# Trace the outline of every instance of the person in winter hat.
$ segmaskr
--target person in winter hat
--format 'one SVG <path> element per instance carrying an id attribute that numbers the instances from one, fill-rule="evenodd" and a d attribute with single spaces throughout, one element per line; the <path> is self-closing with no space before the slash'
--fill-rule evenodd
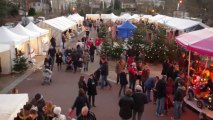
<path id="1" fill-rule="evenodd" d="M 53 111 L 55 115 L 55 117 L 51 120 L 66 120 L 66 119 L 65 115 L 61 114 L 61 107 L 55 107 Z"/>

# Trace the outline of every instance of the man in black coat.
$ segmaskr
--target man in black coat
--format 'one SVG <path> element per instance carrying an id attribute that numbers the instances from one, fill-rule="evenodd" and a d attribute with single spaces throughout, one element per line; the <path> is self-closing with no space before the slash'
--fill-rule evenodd
<path id="1" fill-rule="evenodd" d="M 53 69 L 55 58 L 56 53 L 56 49 L 51 46 L 50 47 L 48 51 L 48 54 L 51 58 L 52 62 L 51 71 Z"/>
<path id="2" fill-rule="evenodd" d="M 37 120 L 43 120 L 44 116 L 44 113 L 43 108 L 45 105 L 45 100 L 44 100 L 42 95 L 39 93 L 37 93 L 33 99 L 32 98 L 31 104 L 37 107 L 38 111 L 37 110 L 38 115 Z"/>
<path id="3" fill-rule="evenodd" d="M 81 113 L 77 118 L 77 120 L 96 120 L 96 117 L 94 113 L 90 111 L 89 110 L 87 106 L 84 106 L 81 111 Z"/>
<path id="4" fill-rule="evenodd" d="M 164 106 L 166 94 L 166 81 L 165 83 L 166 77 L 165 76 L 157 82 L 156 87 L 156 91 L 157 105 L 156 115 L 159 116 L 164 116 Z"/>
<path id="5" fill-rule="evenodd" d="M 135 105 L 134 103 L 133 114 L 133 119 L 131 120 L 136 120 L 136 113 L 137 115 L 137 120 L 141 120 L 142 114 L 144 111 L 144 105 L 148 103 L 146 95 L 142 93 L 142 87 L 139 85 L 137 85 L 135 89 L 136 89 L 135 92 L 135 94 L 134 92 L 132 96 L 134 100 Z"/>
<path id="6" fill-rule="evenodd" d="M 110 89 L 111 88 L 111 84 L 110 83 L 107 79 L 108 73 L 109 72 L 108 67 L 108 63 L 106 58 L 104 57 L 101 58 L 101 63 L 102 63 L 100 68 L 101 80 L 101 88 L 102 90 L 105 85 L 109 85 Z"/>
<path id="7" fill-rule="evenodd" d="M 96 48 L 94 44 L 92 43 L 90 47 L 89 51 L 91 62 L 94 62 L 94 56 Z"/>
<path id="8" fill-rule="evenodd" d="M 125 96 L 121 97 L 119 101 L 119 105 L 120 109 L 119 114 L 122 120 L 126 120 L 131 118 L 132 116 L 132 111 L 134 107 L 134 101 L 132 97 L 131 98 L 132 92 L 132 90 L 130 89 L 128 89 L 125 94 Z"/>

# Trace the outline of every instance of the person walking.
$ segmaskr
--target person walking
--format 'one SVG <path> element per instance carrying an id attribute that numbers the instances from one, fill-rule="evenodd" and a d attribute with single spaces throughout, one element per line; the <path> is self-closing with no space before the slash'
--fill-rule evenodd
<path id="1" fill-rule="evenodd" d="M 87 90 L 87 84 L 86 84 L 84 76 L 80 76 L 80 78 L 78 84 L 79 89 L 82 88 L 86 94 Z"/>
<path id="2" fill-rule="evenodd" d="M 56 49 L 51 46 L 50 47 L 48 51 L 48 54 L 51 58 L 52 62 L 51 60 L 52 63 L 51 70 L 53 69 L 55 58 L 56 53 Z"/>
<path id="3" fill-rule="evenodd" d="M 132 120 L 136 120 L 141 120 L 142 115 L 144 111 L 144 107 L 146 103 L 147 104 L 148 103 L 146 95 L 142 93 L 142 87 L 139 85 L 137 85 L 135 89 L 135 93 L 133 93 L 132 98 L 133 96 L 134 104 L 133 112 L 133 116 Z M 137 115 L 137 119 L 136 119 L 136 115 Z"/>
<path id="4" fill-rule="evenodd" d="M 90 60 L 90 56 L 87 49 L 85 49 L 82 56 L 83 62 L 83 67 L 84 71 L 88 71 L 88 65 Z"/>
<path id="5" fill-rule="evenodd" d="M 125 70 L 126 64 L 126 63 L 122 58 L 117 62 L 116 66 L 115 71 L 117 75 L 117 85 L 119 83 L 120 73 L 124 68 Z"/>
<path id="6" fill-rule="evenodd" d="M 106 58 L 104 57 L 101 58 L 101 63 L 102 63 L 100 68 L 101 78 L 101 88 L 102 90 L 105 85 L 109 85 L 110 89 L 111 88 L 111 84 L 110 83 L 107 79 L 108 73 L 109 72 L 108 69 L 108 63 Z"/>
<path id="7" fill-rule="evenodd" d="M 84 106 L 88 106 L 86 107 L 90 108 L 90 106 L 87 96 L 86 97 L 85 92 L 81 87 L 79 90 L 79 94 L 74 103 L 71 109 L 71 111 L 75 109 L 76 107 L 76 116 L 79 116 L 81 112 L 81 110 Z"/>
<path id="8" fill-rule="evenodd" d="M 156 103 L 157 101 L 156 111 L 156 115 L 159 116 L 164 116 L 164 106 L 166 94 L 166 83 L 165 82 L 166 78 L 164 75 L 163 78 L 158 81 L 156 85 L 156 96 L 157 100 Z"/>
<path id="9" fill-rule="evenodd" d="M 184 81 L 182 80 L 178 82 L 178 87 L 174 95 L 174 100 L 173 98 L 174 102 L 174 118 L 173 116 L 172 120 L 180 120 L 181 119 L 182 107 L 183 100 L 186 94 L 186 89 L 184 85 Z"/>
<path id="10" fill-rule="evenodd" d="M 151 90 L 153 89 L 155 85 L 155 81 L 159 80 L 159 77 L 157 76 L 155 77 L 151 77 L 146 80 L 144 84 L 144 86 L 146 90 L 146 94 L 148 102 L 149 102 L 153 101 L 151 99 L 150 93 L 151 95 Z"/>
<path id="11" fill-rule="evenodd" d="M 128 84 L 127 77 L 125 70 L 124 69 L 122 70 L 121 71 L 119 75 L 120 81 L 120 85 L 119 96 L 121 95 L 122 89 L 124 94 L 125 94 L 126 89 L 126 85 Z"/>
<path id="12" fill-rule="evenodd" d="M 129 76 L 129 83 L 130 81 L 129 88 L 131 88 L 134 92 L 135 87 L 136 77 L 136 70 L 137 72 L 136 68 L 136 64 L 134 63 L 133 62 L 130 66 L 129 68 L 128 66 Z"/>
<path id="13" fill-rule="evenodd" d="M 47 54 L 44 60 L 44 68 L 47 69 L 51 70 L 52 62 L 51 58 L 50 58 Z"/>
<path id="14" fill-rule="evenodd" d="M 87 85 L 88 89 L 87 87 L 89 99 L 90 106 L 91 104 L 93 107 L 97 107 L 95 105 L 95 97 L 97 94 L 97 89 L 96 88 L 97 84 L 97 80 L 96 82 L 93 74 L 91 74 L 87 82 Z M 92 105 L 91 103 L 92 101 Z"/>
<path id="15" fill-rule="evenodd" d="M 90 56 L 91 62 L 94 62 L 94 56 L 96 48 L 94 44 L 92 43 L 89 49 Z"/>
<path id="16" fill-rule="evenodd" d="M 61 65 L 63 61 L 63 55 L 60 49 L 59 48 L 56 54 L 56 60 L 58 71 L 61 70 L 62 66 L 61 68 Z"/>
<path id="17" fill-rule="evenodd" d="M 119 105 L 120 109 L 119 112 L 119 116 L 120 116 L 122 120 L 129 120 L 132 116 L 132 111 L 134 107 L 134 101 L 132 97 L 132 91 L 131 89 L 127 89 L 126 94 L 125 92 L 125 96 L 121 97 L 119 101 Z"/>
<path id="18" fill-rule="evenodd" d="M 72 56 L 71 54 L 72 58 L 71 56 L 74 68 L 74 73 L 77 71 L 79 59 L 80 57 L 79 53 L 75 50 L 72 52 Z"/>

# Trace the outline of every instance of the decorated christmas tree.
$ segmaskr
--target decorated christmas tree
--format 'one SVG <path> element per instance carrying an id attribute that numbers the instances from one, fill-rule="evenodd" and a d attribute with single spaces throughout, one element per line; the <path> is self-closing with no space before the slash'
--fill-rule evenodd
<path id="1" fill-rule="evenodd" d="M 105 38 L 107 35 L 107 26 L 105 24 L 101 24 L 98 32 L 98 37 L 101 38 Z"/>
<path id="2" fill-rule="evenodd" d="M 165 29 L 161 28 L 155 33 L 154 41 L 150 43 L 150 45 L 145 48 L 145 60 L 148 62 L 163 62 L 166 58 L 167 60 L 167 54 L 168 50 L 167 46 L 165 32 L 164 34 L 164 30 Z"/>

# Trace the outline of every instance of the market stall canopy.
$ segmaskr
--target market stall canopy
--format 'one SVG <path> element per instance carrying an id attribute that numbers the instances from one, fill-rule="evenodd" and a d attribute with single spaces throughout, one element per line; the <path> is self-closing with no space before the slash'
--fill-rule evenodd
<path id="1" fill-rule="evenodd" d="M 126 13 L 124 14 L 119 17 L 121 21 L 122 20 L 129 20 L 133 18 L 129 13 Z"/>
<path id="2" fill-rule="evenodd" d="M 45 23 L 61 31 L 62 32 L 63 32 L 71 28 L 76 25 L 76 23 L 63 16 L 61 17 L 59 17 L 47 20 L 40 22 L 41 23 Z"/>
<path id="3" fill-rule="evenodd" d="M 156 22 L 166 17 L 165 15 L 158 14 L 154 16 L 150 18 L 149 17 L 149 22 Z"/>
<path id="4" fill-rule="evenodd" d="M 43 29 L 34 24 L 35 23 L 30 22 L 25 28 L 26 28 L 31 31 L 34 32 L 40 33 L 40 35 L 45 35 L 49 33 L 49 31 L 45 29 Z"/>
<path id="5" fill-rule="evenodd" d="M 125 39 L 126 38 L 130 38 L 132 35 L 132 31 L 136 29 L 137 27 L 128 21 L 124 22 L 122 25 L 118 25 L 117 30 L 118 28 L 118 37 Z"/>
<path id="6" fill-rule="evenodd" d="M 0 37 L 1 35 L 0 39 L 0 43 L 4 44 L 17 45 L 21 44 L 29 40 L 29 38 L 30 37 L 26 36 L 19 35 L 11 31 L 4 27 L 0 27 Z"/>
<path id="7" fill-rule="evenodd" d="M 22 109 L 25 104 L 29 101 L 28 94 L 0 94 L 0 120 L 14 120 L 14 119 L 20 111 L 20 109 Z"/>
<path id="8" fill-rule="evenodd" d="M 4 44 L 0 44 L 0 53 L 3 52 L 10 50 L 10 45 Z"/>
<path id="9" fill-rule="evenodd" d="M 15 33 L 20 35 L 29 36 L 30 39 L 39 37 L 41 35 L 37 32 L 33 32 L 24 27 L 20 24 L 17 24 L 15 27 L 10 29 L 11 31 Z"/>
<path id="10" fill-rule="evenodd" d="M 111 14 L 101 14 L 101 19 L 105 20 L 106 19 L 111 19 Z"/>
<path id="11" fill-rule="evenodd" d="M 166 24 L 166 23 L 175 18 L 167 16 L 166 16 L 165 17 L 156 21 L 158 23 L 167 25 Z"/>
<path id="12" fill-rule="evenodd" d="M 190 51 L 198 52 L 198 53 L 207 55 L 208 56 L 213 56 L 213 28 L 207 28 L 205 29 L 199 30 L 183 34 L 177 37 L 176 38 L 176 42 L 182 46 L 186 49 Z"/>
<path id="13" fill-rule="evenodd" d="M 177 18 L 173 18 L 169 20 L 164 24 L 167 26 L 181 31 L 188 32 L 196 30 L 202 29 L 206 27 L 209 27 L 200 22 L 187 19 Z"/>
<path id="14" fill-rule="evenodd" d="M 153 17 L 152 15 L 144 15 L 140 18 L 143 19 L 149 19 Z"/>
<path id="15" fill-rule="evenodd" d="M 86 19 L 96 20 L 101 18 L 99 14 L 86 14 Z"/>
<path id="16" fill-rule="evenodd" d="M 77 13 L 70 15 L 67 17 L 68 19 L 77 23 L 79 23 L 83 21 L 84 21 L 84 17 L 81 16 Z"/>
<path id="17" fill-rule="evenodd" d="M 134 14 L 131 19 L 138 21 L 141 19 L 139 14 Z"/>

